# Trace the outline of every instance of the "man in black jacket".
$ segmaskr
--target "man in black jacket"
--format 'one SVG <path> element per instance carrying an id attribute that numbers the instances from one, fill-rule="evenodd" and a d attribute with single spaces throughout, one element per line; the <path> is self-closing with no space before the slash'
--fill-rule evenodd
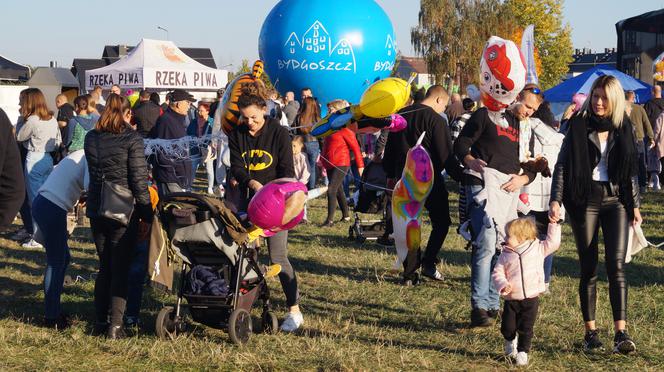
<path id="1" fill-rule="evenodd" d="M 659 116 L 664 110 L 664 98 L 662 98 L 662 87 L 659 85 L 655 85 L 652 90 L 652 98 L 643 106 L 648 116 L 650 122 L 653 126 Z"/>
<path id="2" fill-rule="evenodd" d="M 4 111 L 0 108 L 0 231 L 4 230 L 13 220 L 17 214 L 20 207 L 24 200 L 25 190 L 24 178 L 18 146 L 14 137 L 12 124 Z"/>
<path id="3" fill-rule="evenodd" d="M 186 136 L 187 120 L 187 113 L 191 104 L 195 100 L 192 95 L 183 90 L 175 90 L 171 95 L 169 106 L 166 111 L 157 121 L 151 132 L 150 138 L 171 140 L 181 138 Z M 191 163 L 190 159 L 172 159 L 167 154 L 157 153 L 154 158 L 153 177 L 157 184 L 160 198 L 171 193 L 177 192 L 181 192 L 190 188 L 191 168 Z"/>
<path id="4" fill-rule="evenodd" d="M 474 197 L 484 189 L 482 175 L 485 166 L 511 176 L 510 180 L 501 186 L 504 191 L 513 192 L 534 180 L 536 174 L 528 172 L 521 173 L 519 157 L 519 135 L 520 121 L 532 116 L 543 100 L 539 88 L 533 85 L 527 85 L 519 96 L 519 103 L 505 112 L 505 118 L 508 123 L 506 128 L 492 122 L 486 108 L 478 109 L 468 120 L 454 144 L 454 151 L 458 159 L 462 161 L 466 168 L 463 182 L 468 202 L 467 211 L 471 221 L 473 244 L 471 263 L 471 326 L 490 326 L 500 307 L 499 295 L 492 283 L 491 274 L 497 259 L 496 251 L 497 235 L 494 226 L 486 226 L 484 206 L 475 202 Z"/>
<path id="5" fill-rule="evenodd" d="M 422 133 L 426 132 L 422 145 L 428 152 L 432 161 L 434 172 L 433 188 L 425 203 L 432 225 L 432 229 L 426 249 L 420 260 L 416 262 L 404 261 L 404 284 L 416 284 L 418 280 L 417 271 L 422 265 L 422 274 L 434 280 L 442 280 L 443 276 L 436 268 L 438 254 L 447 235 L 451 222 L 449 213 L 448 194 L 442 174 L 443 169 L 455 177 L 461 173 L 452 153 L 452 144 L 449 129 L 441 115 L 450 99 L 443 86 L 435 85 L 429 88 L 423 101 L 404 108 L 400 112 L 408 124 L 405 130 L 393 133 L 389 133 L 385 147 L 382 163 L 388 179 L 388 188 L 392 188 L 396 182 L 402 175 L 408 150 L 414 146 Z"/>
<path id="6" fill-rule="evenodd" d="M 133 123 L 136 127 L 136 131 L 144 138 L 147 138 L 150 132 L 156 123 L 160 115 L 161 107 L 150 100 L 151 93 L 146 90 L 141 90 L 139 97 L 139 102 L 133 110 Z"/>

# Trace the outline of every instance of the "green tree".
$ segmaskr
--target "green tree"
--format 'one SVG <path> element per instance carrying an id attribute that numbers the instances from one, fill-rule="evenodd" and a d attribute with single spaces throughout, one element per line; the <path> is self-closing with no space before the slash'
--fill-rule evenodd
<path id="1" fill-rule="evenodd" d="M 541 72 L 539 76 L 540 84 L 543 88 L 547 89 L 558 84 L 568 71 L 568 64 L 572 61 L 573 47 L 571 40 L 571 27 L 567 23 L 563 25 L 562 14 L 563 0 L 506 0 L 505 6 L 512 15 L 517 26 L 522 29 L 530 24 L 534 24 L 535 45 L 538 51 L 541 62 Z M 518 44 L 521 40 L 515 40 Z"/>
<path id="2" fill-rule="evenodd" d="M 505 8 L 500 0 L 421 0 L 418 26 L 411 28 L 411 41 L 416 52 L 425 58 L 429 72 L 435 76 L 437 83 L 447 86 L 464 86 L 470 83 L 477 83 L 481 53 L 489 37 L 494 35 L 506 38 L 513 32 L 514 24 L 511 15 Z"/>

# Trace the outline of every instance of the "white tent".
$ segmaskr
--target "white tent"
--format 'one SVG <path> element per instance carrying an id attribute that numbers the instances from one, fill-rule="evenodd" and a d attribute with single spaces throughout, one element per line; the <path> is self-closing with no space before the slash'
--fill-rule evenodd
<path id="1" fill-rule="evenodd" d="M 160 90 L 180 89 L 206 91 L 215 91 L 226 86 L 227 80 L 227 71 L 210 68 L 196 61 L 185 54 L 172 41 L 142 39 L 140 43 L 124 58 L 110 65 L 85 72 L 86 90 L 91 91 L 97 84 L 107 91 L 114 83 L 125 89 L 137 89 L 146 88 Z"/>

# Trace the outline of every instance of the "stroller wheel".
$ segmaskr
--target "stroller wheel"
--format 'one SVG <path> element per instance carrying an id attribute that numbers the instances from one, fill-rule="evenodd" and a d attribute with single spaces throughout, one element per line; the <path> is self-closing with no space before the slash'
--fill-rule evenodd
<path id="1" fill-rule="evenodd" d="M 264 311 L 262 315 L 262 324 L 263 332 L 269 334 L 275 334 L 278 330 L 278 319 L 276 315 L 271 311 Z"/>
<path id="2" fill-rule="evenodd" d="M 352 226 L 350 226 L 348 230 L 348 236 L 349 240 L 354 240 L 355 238 L 355 234 L 354 227 Z"/>
<path id="3" fill-rule="evenodd" d="M 157 334 L 160 339 L 165 340 L 172 340 L 176 338 L 177 334 L 178 326 L 177 322 L 174 318 L 174 310 L 172 306 L 167 306 L 162 308 L 158 314 L 156 320 L 155 329 Z"/>
<path id="4" fill-rule="evenodd" d="M 252 321 L 250 313 L 244 309 L 238 308 L 232 312 L 229 318 L 228 325 L 228 329 L 229 335 L 231 339 L 234 343 L 238 345 L 242 345 L 246 343 L 249 339 L 252 332 Z"/>

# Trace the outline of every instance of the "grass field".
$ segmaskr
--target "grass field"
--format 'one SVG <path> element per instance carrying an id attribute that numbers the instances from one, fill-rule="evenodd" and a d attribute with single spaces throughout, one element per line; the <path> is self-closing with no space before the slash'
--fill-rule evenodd
<path id="1" fill-rule="evenodd" d="M 147 290 L 144 295 L 143 326 L 138 335 L 125 340 L 111 341 L 91 335 L 93 324 L 93 275 L 98 264 L 88 227 L 77 228 L 71 240 L 72 262 L 68 274 L 86 279 L 65 287 L 63 302 L 65 311 L 75 316 L 73 327 L 63 332 L 38 327 L 43 311 L 42 277 L 45 264 L 44 250 L 25 249 L 3 237 L 0 241 L 0 370 L 390 370 L 499 370 L 513 368 L 502 355 L 502 339 L 498 325 L 483 329 L 469 329 L 469 255 L 453 226 L 443 248 L 441 270 L 447 278 L 443 283 L 425 282 L 417 287 L 402 287 L 397 274 L 388 271 L 393 262 L 394 252 L 371 243 L 359 244 L 347 240 L 347 224 L 338 224 L 332 228 L 318 228 L 316 224 L 323 221 L 324 200 L 318 199 L 309 206 L 312 223 L 296 228 L 289 236 L 290 259 L 299 276 L 305 325 L 299 334 L 253 335 L 246 347 L 233 346 L 225 332 L 192 324 L 189 332 L 173 341 L 161 341 L 154 334 L 154 318 L 164 303 L 173 303 L 174 296 Z M 555 259 L 551 295 L 542 297 L 529 370 L 591 370 L 595 371 L 664 370 L 664 251 L 650 248 L 639 254 L 627 268 L 629 287 L 629 328 L 638 348 L 638 354 L 628 357 L 604 353 L 586 355 L 580 348 L 583 331 L 577 291 L 578 279 L 577 259 L 569 228 L 565 226 L 562 247 Z M 664 194 L 647 194 L 643 210 L 646 236 L 653 242 L 664 241 Z M 601 260 L 597 318 L 604 344 L 611 344 L 613 334 L 605 271 Z M 269 280 L 274 304 L 280 317 L 284 315 L 284 297 L 277 280 Z M 430 230 L 425 225 L 425 239 Z"/>

